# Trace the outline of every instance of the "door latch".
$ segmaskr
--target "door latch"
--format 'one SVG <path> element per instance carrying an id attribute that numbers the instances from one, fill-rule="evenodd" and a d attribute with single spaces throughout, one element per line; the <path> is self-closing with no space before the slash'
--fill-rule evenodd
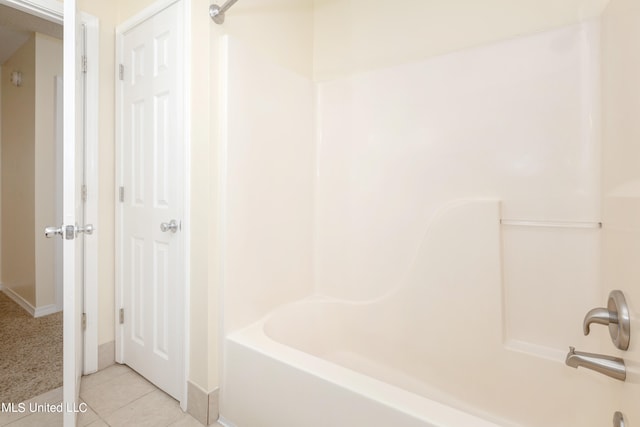
<path id="1" fill-rule="evenodd" d="M 94 228 L 95 227 L 91 224 L 88 224 L 83 227 L 76 227 L 76 232 L 77 234 L 82 233 L 86 234 L 84 235 L 89 235 L 93 234 Z"/>

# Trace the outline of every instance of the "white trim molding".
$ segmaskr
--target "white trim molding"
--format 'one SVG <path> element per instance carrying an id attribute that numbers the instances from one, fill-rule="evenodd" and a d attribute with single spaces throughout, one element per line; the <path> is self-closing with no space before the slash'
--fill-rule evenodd
<path id="1" fill-rule="evenodd" d="M 50 305 L 35 308 L 35 311 L 33 316 L 36 318 L 45 316 L 56 313 L 62 311 L 54 304 L 48 304 Z"/>
<path id="2" fill-rule="evenodd" d="M 33 317 L 36 318 L 56 313 L 62 310 L 54 304 L 50 304 L 45 306 L 35 307 L 29 302 L 20 295 L 14 291 L 10 288 L 4 286 L 0 286 L 0 290 L 8 297 L 22 308 Z"/>
<path id="3" fill-rule="evenodd" d="M 98 299 L 98 245 L 101 233 L 99 219 L 99 89 L 99 19 L 84 13 L 80 13 L 80 18 L 86 29 L 86 57 L 87 61 L 86 84 L 86 112 L 85 174 L 85 183 L 87 190 L 87 199 L 85 205 L 85 224 L 92 224 L 94 228 L 93 234 L 85 238 L 84 310 L 86 315 L 86 327 L 84 337 L 84 363 L 83 374 L 96 373 L 99 364 L 98 331 L 99 306 Z"/>
<path id="4" fill-rule="evenodd" d="M 8 6 L 49 21 L 57 23 L 62 25 L 63 21 L 63 3 L 55 0 L 0 0 L 0 4 Z"/>

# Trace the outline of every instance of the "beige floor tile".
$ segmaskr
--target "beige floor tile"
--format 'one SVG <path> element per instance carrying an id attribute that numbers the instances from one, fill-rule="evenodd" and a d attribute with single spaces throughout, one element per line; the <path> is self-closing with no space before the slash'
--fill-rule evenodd
<path id="1" fill-rule="evenodd" d="M 87 403 L 86 412 L 79 413 L 78 417 L 77 426 L 82 427 L 87 426 L 99 419 L 98 415 L 91 408 Z M 86 402 L 81 400 L 81 405 Z M 81 409 L 86 407 L 81 406 Z"/>
<path id="2" fill-rule="evenodd" d="M 107 427 L 111 426 L 142 427 L 201 427 L 200 423 L 194 418 L 180 409 L 178 402 L 156 388 L 150 383 L 126 366 L 115 365 L 96 374 L 82 378 L 81 403 L 87 402 L 87 411 L 78 415 L 78 427 Z M 62 426 L 62 414 L 58 413 L 29 412 L 33 407 L 30 403 L 49 404 L 54 405 L 62 401 L 62 387 L 43 394 L 24 403 L 25 412 L 21 413 L 0 413 L 0 427 L 55 427 Z M 222 427 L 219 423 L 213 426 Z"/>
<path id="3" fill-rule="evenodd" d="M 63 418 L 62 413 L 55 413 L 37 412 L 29 415 L 14 422 L 9 425 L 11 427 L 62 427 L 63 423 Z"/>
<path id="4" fill-rule="evenodd" d="M 111 380 L 117 377 L 126 373 L 133 372 L 130 368 L 125 365 L 116 364 L 108 367 L 96 373 L 85 376 L 82 377 L 81 384 L 81 392 L 85 389 L 93 387 Z"/>
<path id="5" fill-rule="evenodd" d="M 182 417 L 173 423 L 168 425 L 170 426 L 168 427 L 202 427 L 202 424 L 189 414 L 184 414 Z M 218 426 L 218 424 L 217 423 L 212 426 Z"/>
<path id="6" fill-rule="evenodd" d="M 28 400 L 26 403 L 36 402 L 37 403 L 57 403 L 62 402 L 63 396 L 63 388 L 59 386 L 59 388 L 46 392 L 38 396 Z"/>
<path id="7" fill-rule="evenodd" d="M 118 376 L 107 381 L 87 388 L 81 391 L 81 397 L 90 407 L 94 411 L 102 418 L 123 407 L 156 389 L 153 385 L 137 374 L 131 371 Z"/>
<path id="8" fill-rule="evenodd" d="M 114 412 L 110 415 L 104 418 L 108 425 L 115 427 L 126 427 L 130 426 L 145 427 L 165 427 L 181 418 L 184 414 L 176 401 L 160 390 L 156 390 L 146 395 L 126 406 Z"/>
<path id="9" fill-rule="evenodd" d="M 17 405 L 13 407 L 5 407 L 4 410 L 0 411 L 0 426 L 5 426 L 29 415 L 31 415 L 27 412 L 20 412 L 21 408 Z"/>
<path id="10" fill-rule="evenodd" d="M 19 403 L 10 408 L 4 408 L 9 411 L 2 411 L 0 407 L 0 426 L 6 426 L 28 416 L 32 415 L 31 409 L 31 404 L 36 403 L 43 404 L 47 403 L 54 404 L 62 401 L 62 387 L 60 387 L 21 403 L 25 406 L 21 407 Z M 15 409 L 15 413 L 11 411 Z"/>

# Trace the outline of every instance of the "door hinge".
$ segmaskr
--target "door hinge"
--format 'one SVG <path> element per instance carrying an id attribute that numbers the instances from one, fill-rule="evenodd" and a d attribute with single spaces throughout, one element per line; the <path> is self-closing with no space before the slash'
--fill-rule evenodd
<path id="1" fill-rule="evenodd" d="M 125 200 L 125 191 L 124 186 L 120 186 L 119 189 L 119 201 L 123 203 Z"/>
<path id="2" fill-rule="evenodd" d="M 119 80 L 124 80 L 124 66 L 123 64 L 119 64 Z"/>
<path id="3" fill-rule="evenodd" d="M 88 197 L 87 192 L 87 186 L 83 184 L 81 188 L 81 197 L 83 202 L 86 202 Z"/>
<path id="4" fill-rule="evenodd" d="M 83 331 L 86 330 L 87 326 L 87 318 L 86 313 L 82 313 L 82 317 L 81 322 L 82 329 Z"/>
<path id="5" fill-rule="evenodd" d="M 124 324 L 124 308 L 120 308 L 119 313 L 119 322 L 120 324 Z"/>
<path id="6" fill-rule="evenodd" d="M 84 55 L 82 57 L 82 71 L 83 73 L 87 73 L 87 67 L 88 69 L 87 61 L 87 57 L 88 56 Z"/>

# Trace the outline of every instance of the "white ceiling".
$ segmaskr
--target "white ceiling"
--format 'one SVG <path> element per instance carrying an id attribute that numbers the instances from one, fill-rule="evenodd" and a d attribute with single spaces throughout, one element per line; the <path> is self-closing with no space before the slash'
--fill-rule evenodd
<path id="1" fill-rule="evenodd" d="M 23 44 L 27 41 L 31 33 L 36 32 L 48 35 L 55 38 L 62 39 L 63 30 L 61 25 L 25 13 L 4 5 L 0 5 L 0 64 L 2 64 Z"/>

